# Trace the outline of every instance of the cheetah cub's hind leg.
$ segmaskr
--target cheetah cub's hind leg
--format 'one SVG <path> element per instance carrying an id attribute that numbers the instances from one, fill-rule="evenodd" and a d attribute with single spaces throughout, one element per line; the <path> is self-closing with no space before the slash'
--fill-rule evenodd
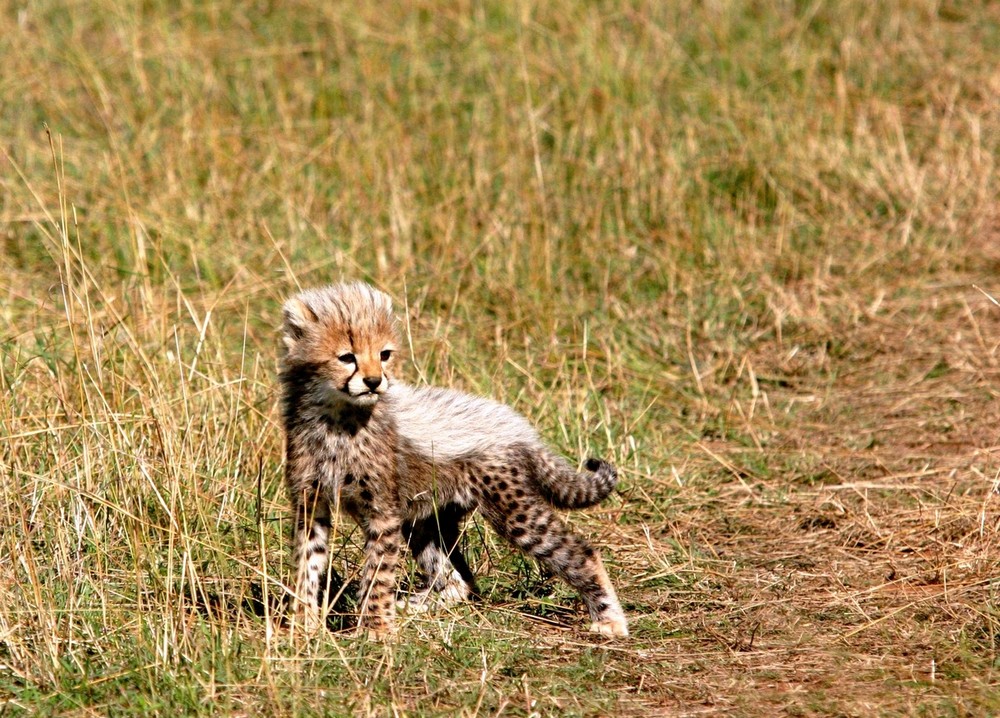
<path id="1" fill-rule="evenodd" d="M 521 534 L 516 527 L 510 527 L 508 535 L 513 544 L 537 560 L 559 576 L 578 591 L 586 604 L 592 621 L 589 631 L 610 637 L 628 637 L 628 631 L 626 619 L 613 586 L 597 552 L 586 540 L 571 532 L 549 507 L 536 507 L 535 525 L 540 528 L 537 534 Z"/>
<path id="2" fill-rule="evenodd" d="M 398 608 L 411 611 L 422 611 L 456 604 L 468 600 L 476 591 L 474 576 L 458 546 L 461 520 L 466 513 L 465 509 L 454 504 L 449 504 L 427 518 L 405 523 L 403 528 L 404 536 L 410 547 L 425 584 L 424 588 L 397 603 Z"/>
<path id="3" fill-rule="evenodd" d="M 614 588 L 597 552 L 586 540 L 572 532 L 555 513 L 534 485 L 518 480 L 525 473 L 495 468 L 496 474 L 482 479 L 492 487 L 479 490 L 480 506 L 484 515 L 500 535 L 526 554 L 534 558 L 578 591 L 586 604 L 592 622 L 590 631 L 610 637 L 628 637 L 627 622 Z"/>

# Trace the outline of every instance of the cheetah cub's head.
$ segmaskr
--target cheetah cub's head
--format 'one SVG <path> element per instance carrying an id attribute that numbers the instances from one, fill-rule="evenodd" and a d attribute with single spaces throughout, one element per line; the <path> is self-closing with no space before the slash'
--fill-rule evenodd
<path id="1" fill-rule="evenodd" d="M 393 313 L 391 299 L 385 294 L 364 283 L 351 283 L 306 290 L 290 298 L 284 305 L 283 339 L 286 349 L 284 368 L 286 375 L 308 383 L 312 399 L 333 409 L 346 403 L 362 407 L 373 407 L 387 389 L 391 378 L 389 373 L 399 346 L 398 323 Z"/>

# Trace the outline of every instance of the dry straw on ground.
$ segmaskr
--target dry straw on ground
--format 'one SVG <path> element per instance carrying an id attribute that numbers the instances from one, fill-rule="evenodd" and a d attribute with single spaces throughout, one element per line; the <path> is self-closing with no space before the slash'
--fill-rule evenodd
<path id="1" fill-rule="evenodd" d="M 1000 618 L 996 596 L 1000 470 L 1000 221 L 996 159 L 1000 145 L 1000 13 L 995 3 L 571 3 L 425 3 L 355 7 L 302 3 L 21 3 L 0 10 L 0 489 L 0 711 L 31 714 L 690 715 L 957 715 L 997 713 Z M 292 640 L 279 621 L 288 567 L 274 379 L 279 301 L 298 286 L 366 277 L 398 298 L 413 341 L 408 377 L 492 395 L 519 408 L 568 456 L 605 455 L 621 467 L 622 494 L 572 521 L 601 545 L 632 621 L 633 639 L 610 643 L 588 635 L 575 596 L 506 549 L 475 521 L 465 539 L 484 577 L 482 602 L 437 615 L 406 618 L 396 644 L 370 644 L 336 632 L 314 643 Z M 357 569 L 357 542 L 346 526 L 333 568 L 349 582 Z"/>

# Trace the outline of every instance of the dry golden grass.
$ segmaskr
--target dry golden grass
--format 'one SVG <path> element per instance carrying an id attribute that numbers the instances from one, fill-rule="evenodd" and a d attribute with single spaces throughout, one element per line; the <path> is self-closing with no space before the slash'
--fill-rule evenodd
<path id="1" fill-rule="evenodd" d="M 0 313 L 0 711 L 31 714 L 690 715 L 961 715 L 999 712 L 998 493 L 1000 482 L 1000 182 L 1000 9 L 990 2 L 810 3 L 416 3 L 387 7 L 312 3 L 125 3 L 33 3 L 0 9 Z M 612 644 L 588 635 L 577 599 L 472 523 L 467 543 L 485 577 L 480 604 L 405 621 L 397 643 L 378 646 L 335 632 L 312 644 L 292 640 L 280 623 L 288 554 L 274 385 L 279 301 L 298 286 L 366 278 L 397 297 L 413 337 L 408 379 L 465 388 L 512 403 L 569 456 L 606 455 L 622 468 L 622 495 L 572 520 L 603 547 L 632 623 L 633 639 Z M 348 537 L 333 566 L 348 581 L 357 570 L 355 537 Z"/>

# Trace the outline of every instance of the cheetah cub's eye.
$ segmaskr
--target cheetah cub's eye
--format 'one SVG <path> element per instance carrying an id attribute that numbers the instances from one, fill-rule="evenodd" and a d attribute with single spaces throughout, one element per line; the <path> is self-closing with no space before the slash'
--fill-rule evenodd
<path id="1" fill-rule="evenodd" d="M 392 351 L 388 349 L 384 349 L 380 354 L 380 358 L 382 362 L 388 362 L 392 355 Z"/>
<path id="2" fill-rule="evenodd" d="M 356 364 L 356 356 L 352 353 L 346 353 L 339 356 L 338 358 L 342 363 L 347 364 Z"/>

